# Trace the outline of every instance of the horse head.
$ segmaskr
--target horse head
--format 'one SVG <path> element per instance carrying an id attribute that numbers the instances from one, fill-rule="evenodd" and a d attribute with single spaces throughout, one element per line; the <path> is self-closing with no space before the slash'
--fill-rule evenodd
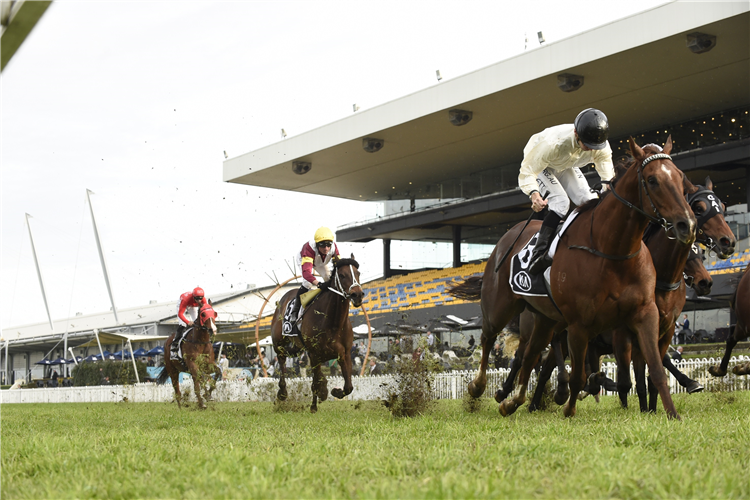
<path id="1" fill-rule="evenodd" d="M 354 307 L 359 307 L 363 301 L 364 293 L 359 282 L 360 274 L 358 269 L 359 265 L 352 254 L 352 257 L 348 259 L 338 259 L 334 260 L 334 266 L 335 270 L 331 287 L 337 290 L 343 296 L 348 299 L 350 298 Z"/>
<path id="2" fill-rule="evenodd" d="M 217 328 L 215 322 L 216 317 L 217 319 L 217 314 L 210 304 L 205 304 L 200 308 L 198 320 L 200 327 L 207 330 L 210 330 L 211 335 L 217 334 Z"/>
<path id="3" fill-rule="evenodd" d="M 713 184 L 709 176 L 705 178 L 705 186 L 694 185 L 686 179 L 685 184 L 685 190 L 687 194 L 687 200 L 697 219 L 697 234 L 696 241 L 706 246 L 709 250 L 713 250 L 722 259 L 728 259 L 734 252 L 736 241 L 734 234 L 727 224 L 725 218 L 725 206 L 713 191 Z"/>
<path id="4" fill-rule="evenodd" d="M 662 152 L 657 152 L 655 148 L 643 149 L 637 145 L 632 137 L 629 140 L 631 153 L 636 163 L 636 172 L 638 176 L 638 197 L 642 213 L 652 220 L 657 221 L 664 227 L 671 227 L 677 240 L 691 246 L 696 237 L 696 220 L 684 196 L 684 175 L 675 165 L 669 155 L 672 148 L 671 135 L 667 140 Z"/>
<path id="5" fill-rule="evenodd" d="M 684 278 L 687 286 L 693 288 L 697 296 L 707 296 L 711 291 L 713 280 L 703 264 L 703 251 L 699 246 L 694 244 L 691 248 L 690 254 L 684 268 Z"/>

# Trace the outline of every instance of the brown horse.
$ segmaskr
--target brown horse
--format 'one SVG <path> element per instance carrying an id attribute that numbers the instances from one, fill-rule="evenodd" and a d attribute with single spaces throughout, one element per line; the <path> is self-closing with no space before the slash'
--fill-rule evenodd
<path id="1" fill-rule="evenodd" d="M 317 400 L 325 401 L 328 396 L 327 380 L 321 370 L 321 364 L 332 359 L 337 359 L 344 379 L 344 388 L 334 388 L 330 393 L 337 398 L 342 398 L 352 392 L 352 366 L 350 354 L 353 342 L 353 332 L 349 316 L 350 301 L 356 308 L 361 305 L 364 294 L 359 281 L 359 263 L 352 259 L 334 259 L 334 272 L 327 285 L 327 289 L 318 295 L 304 310 L 300 328 L 300 336 L 296 337 L 282 336 L 283 315 L 289 301 L 295 297 L 297 290 L 291 290 L 284 295 L 277 306 L 271 323 L 273 346 L 278 355 L 278 360 L 281 370 L 277 398 L 282 401 L 287 399 L 285 359 L 303 350 L 308 351 L 313 371 L 311 413 L 317 412 Z"/>
<path id="2" fill-rule="evenodd" d="M 187 334 L 182 344 L 182 360 L 171 360 L 169 356 L 165 356 L 165 366 L 158 378 L 159 383 L 166 382 L 167 377 L 171 378 L 175 393 L 178 406 L 181 407 L 182 397 L 179 384 L 179 372 L 186 372 L 191 374 L 199 408 L 206 408 L 203 397 L 210 401 L 212 392 L 215 387 L 215 381 L 221 379 L 221 372 L 215 361 L 215 355 L 212 345 L 211 338 L 217 332 L 215 321 L 217 314 L 210 304 L 205 304 L 200 308 L 198 319 Z M 165 346 L 165 352 L 169 353 L 175 334 L 173 333 L 167 340 Z M 201 385 L 206 386 L 204 397 L 201 394 Z M 214 379 L 210 380 L 210 374 L 216 375 Z"/>
<path id="3" fill-rule="evenodd" d="M 730 335 L 727 340 L 725 353 L 720 364 L 721 365 L 709 367 L 710 374 L 716 377 L 722 377 L 726 375 L 729 361 L 733 349 L 738 342 L 750 336 L 750 273 L 747 266 L 737 286 L 732 300 L 730 304 L 736 315 L 736 324 L 732 327 Z M 750 362 L 747 362 L 734 367 L 733 372 L 737 375 L 745 375 L 750 374 Z"/>
<path id="4" fill-rule="evenodd" d="M 650 250 L 656 271 L 656 284 L 655 299 L 659 314 L 659 341 L 660 359 L 664 359 L 673 337 L 675 324 L 685 304 L 684 268 L 691 253 L 691 247 L 670 239 L 665 232 L 651 230 L 646 232 L 644 238 Z M 724 219 L 724 206 L 712 190 L 713 185 L 708 177 L 705 186 L 694 186 L 686 181 L 687 199 L 697 219 L 697 241 L 716 251 L 722 259 L 733 254 L 736 241 L 734 235 Z M 649 376 L 648 391 L 650 400 L 647 404 L 646 395 L 645 361 L 638 345 L 633 343 L 627 332 L 621 328 L 616 330 L 613 336 L 615 356 L 618 366 L 618 393 L 623 407 L 627 407 L 627 396 L 631 387 L 629 366 L 632 357 L 638 397 L 641 411 L 656 411 L 657 394 Z"/>
<path id="5" fill-rule="evenodd" d="M 542 350 L 550 343 L 553 333 L 567 327 L 572 369 L 570 384 L 571 394 L 564 409 L 565 416 L 574 416 L 577 396 L 585 382 L 584 360 L 588 341 L 601 332 L 625 324 L 643 349 L 668 415 L 678 417 L 670 397 L 665 374 L 656 369 L 661 361 L 658 350 L 658 311 L 654 302 L 655 272 L 649 253 L 641 239 L 648 221 L 656 221 L 672 230 L 676 239 L 688 245 L 694 241 L 696 222 L 684 197 L 683 175 L 668 157 L 672 144 L 669 138 L 662 153 L 653 155 L 645 152 L 630 138 L 630 150 L 637 164 L 627 170 L 614 188 L 600 199 L 579 208 L 579 214 L 560 239 L 550 272 L 553 303 L 546 297 L 521 296 L 512 292 L 509 283 L 511 258 L 494 271 L 509 247 L 517 254 L 538 230 L 539 222 L 532 223 L 521 232 L 520 223 L 501 238 L 488 261 L 484 276 L 457 286 L 452 290 L 469 297 L 479 286 L 483 316 L 482 337 L 483 354 L 478 375 L 469 385 L 469 393 L 474 397 L 480 397 L 486 386 L 486 367 L 491 346 L 498 333 L 512 317 L 528 306 L 534 313 L 534 330 L 526 346 L 514 397 L 499 405 L 502 415 L 512 414 L 524 401 L 530 373 Z"/>

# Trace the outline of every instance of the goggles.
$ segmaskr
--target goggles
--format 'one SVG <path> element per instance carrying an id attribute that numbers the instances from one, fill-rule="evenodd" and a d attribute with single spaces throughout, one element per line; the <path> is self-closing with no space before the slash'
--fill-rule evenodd
<path id="1" fill-rule="evenodd" d="M 328 248 L 332 247 L 332 242 L 330 241 L 322 241 L 316 244 L 317 248 L 330 247 Z"/>

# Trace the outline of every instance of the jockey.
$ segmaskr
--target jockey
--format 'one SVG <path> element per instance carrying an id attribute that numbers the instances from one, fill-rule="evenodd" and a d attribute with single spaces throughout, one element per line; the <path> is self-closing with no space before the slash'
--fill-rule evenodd
<path id="1" fill-rule="evenodd" d="M 571 200 L 578 206 L 598 196 L 590 188 L 580 168 L 593 163 L 602 181 L 609 181 L 614 175 L 611 149 L 607 141 L 609 129 L 607 117 L 598 109 L 588 108 L 579 113 L 574 123 L 550 127 L 531 137 L 524 149 L 524 155 L 519 174 L 519 187 L 531 199 L 533 211 L 539 212 L 548 206 L 549 211 L 544 219 L 530 261 L 529 274 L 538 274 L 550 266 L 552 261 L 547 254 L 551 240 L 560 221 L 567 216 Z M 540 195 L 540 191 L 549 193 L 546 200 Z"/>
<path id="2" fill-rule="evenodd" d="M 199 308 L 206 302 L 204 290 L 197 286 L 193 291 L 184 293 L 180 296 L 177 309 L 178 328 L 170 348 L 170 360 L 179 360 L 179 345 L 183 338 L 198 316 Z M 190 319 L 186 317 L 185 313 L 189 313 Z"/>
<path id="3" fill-rule="evenodd" d="M 300 295 L 305 292 L 316 287 L 324 289 L 328 286 L 324 283 L 329 280 L 331 273 L 330 264 L 333 258 L 339 256 L 338 248 L 334 242 L 334 234 L 328 227 L 321 227 L 314 233 L 314 239 L 304 244 L 300 252 L 295 258 L 302 271 L 302 285 L 299 289 L 295 298 L 288 304 L 282 328 L 283 336 L 296 336 L 300 333 L 296 325 L 300 308 Z M 319 274 L 321 281 L 317 280 L 312 273 L 314 269 Z"/>

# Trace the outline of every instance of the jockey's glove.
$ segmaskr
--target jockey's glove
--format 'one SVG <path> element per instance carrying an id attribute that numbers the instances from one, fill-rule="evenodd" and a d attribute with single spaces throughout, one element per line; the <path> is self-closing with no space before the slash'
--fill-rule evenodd
<path id="1" fill-rule="evenodd" d="M 330 286 L 329 284 L 324 282 L 320 282 L 319 284 L 318 282 L 318 288 L 322 291 L 323 291 L 327 290 Z"/>

